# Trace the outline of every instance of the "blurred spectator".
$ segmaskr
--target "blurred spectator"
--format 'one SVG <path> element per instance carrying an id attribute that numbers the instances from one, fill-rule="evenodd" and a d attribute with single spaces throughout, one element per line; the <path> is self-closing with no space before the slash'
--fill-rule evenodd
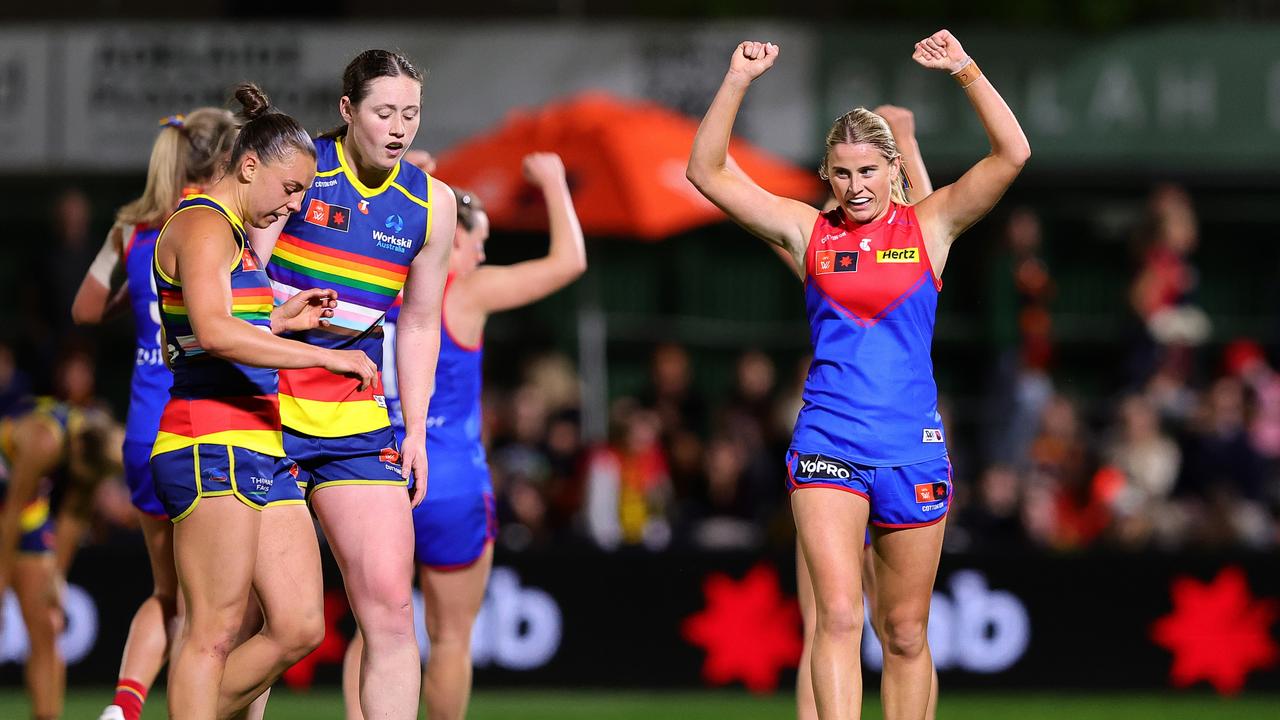
<path id="1" fill-rule="evenodd" d="M 1005 465 L 992 465 L 983 472 L 978 487 L 977 497 L 962 508 L 955 521 L 956 529 L 948 528 L 949 533 L 962 536 L 957 549 L 975 552 L 1015 552 L 1024 547 L 1027 537 L 1019 512 L 1021 505 L 1021 491 L 1019 477 L 1012 467 Z"/>
<path id="2" fill-rule="evenodd" d="M 1004 230 L 1004 253 L 995 265 L 995 275 L 987 285 L 991 289 L 990 308 L 993 338 L 999 353 L 994 373 L 986 449 L 991 461 L 1018 467 L 1025 466 L 1039 417 L 1054 388 L 1048 371 L 1052 361 L 1052 322 L 1049 307 L 1055 288 L 1042 253 L 1042 229 L 1039 217 L 1030 208 L 1020 207 L 1011 213 Z"/>
<path id="3" fill-rule="evenodd" d="M 1121 545 L 1137 548 L 1143 546 L 1156 535 L 1168 541 L 1171 534 L 1182 531 L 1168 504 L 1181 468 L 1181 452 L 1175 442 L 1161 431 L 1157 412 L 1144 396 L 1132 395 L 1122 399 L 1118 415 L 1118 427 L 1112 434 L 1114 440 L 1107 452 L 1108 462 L 1123 474 L 1123 485 L 1111 502 L 1117 515 L 1116 539 Z"/>
<path id="4" fill-rule="evenodd" d="M 1199 231 L 1197 218 L 1188 193 L 1176 184 L 1161 184 L 1154 189 L 1148 201 L 1146 218 L 1139 232 L 1142 257 L 1137 274 L 1130 289 L 1130 304 L 1146 333 L 1134 351 L 1132 370 L 1137 381 L 1145 380 L 1157 366 L 1162 348 L 1173 346 L 1197 347 L 1207 339 L 1211 326 L 1208 316 L 1194 302 L 1200 275 L 1188 259 L 1197 247 Z"/>
<path id="5" fill-rule="evenodd" d="M 1263 505 L 1265 475 L 1261 456 L 1254 450 L 1247 431 L 1245 386 L 1236 377 L 1224 377 L 1215 381 L 1203 398 L 1198 416 L 1186 441 L 1184 470 L 1179 483 L 1179 490 L 1199 503 L 1204 516 L 1199 526 L 1202 544 L 1225 544 L 1240 542 L 1250 545 L 1274 543 L 1274 530 Z"/>
<path id="6" fill-rule="evenodd" d="M 661 425 L 660 432 L 663 448 L 669 462 L 669 471 L 673 486 L 678 493 L 687 494 L 696 483 L 701 470 L 702 438 L 708 421 L 706 401 L 694 387 L 690 359 L 684 347 L 674 343 L 663 343 L 655 347 L 651 358 L 649 387 L 641 394 L 641 404 L 657 413 Z"/>
<path id="7" fill-rule="evenodd" d="M 511 395 L 508 405 L 509 435 L 495 439 L 489 462 L 499 516 L 499 541 L 509 549 L 520 550 L 548 540 L 546 493 L 551 476 L 550 463 L 542 448 L 547 419 L 546 401 L 540 389 L 530 385 L 523 385 Z"/>
<path id="8" fill-rule="evenodd" d="M 1145 384 L 1144 392 L 1163 420 L 1179 427 L 1190 421 L 1195 413 L 1198 405 L 1198 397 L 1191 385 L 1194 359 L 1194 353 L 1191 348 L 1183 346 L 1173 346 L 1166 349 L 1160 356 L 1158 366 Z"/>
<path id="9" fill-rule="evenodd" d="M 1043 502 L 1046 498 L 1039 493 L 1047 492 L 1052 502 L 1051 524 L 1037 529 L 1042 533 L 1041 540 L 1058 549 L 1072 549 L 1087 546 L 1100 536 L 1110 523 L 1108 503 L 1116 485 L 1116 475 L 1107 469 L 1099 473 L 1074 403 L 1065 397 L 1057 394 L 1045 406 L 1041 419 L 1039 433 L 1032 445 L 1031 454 L 1034 470 L 1033 479 L 1037 501 Z"/>
<path id="10" fill-rule="evenodd" d="M 1248 428 L 1253 449 L 1272 464 L 1280 461 L 1280 375 L 1269 364 L 1261 346 L 1250 340 L 1236 340 L 1228 345 L 1224 351 L 1223 365 L 1226 373 L 1241 380 L 1254 394 L 1256 408 Z"/>
<path id="11" fill-rule="evenodd" d="M 653 409 L 641 407 L 632 398 L 621 398 L 611 407 L 610 442 L 591 452 L 588 458 L 586 488 L 586 523 L 590 537 L 601 548 L 614 549 L 622 545 L 640 545 L 653 550 L 665 548 L 671 540 L 671 529 L 668 514 L 673 496 L 666 457 L 659 439 L 662 425 L 659 414 Z"/>
<path id="12" fill-rule="evenodd" d="M 83 407 L 88 407 L 96 403 L 96 364 L 92 356 L 85 350 L 73 348 L 63 352 L 55 363 L 53 383 L 54 395 L 72 405 Z"/>
<path id="13" fill-rule="evenodd" d="M 665 436 L 669 437 L 685 429 L 699 434 L 706 428 L 707 406 L 702 396 L 694 386 L 689 357 L 684 347 L 674 343 L 663 343 L 656 347 L 651 358 L 650 385 L 641 396 L 640 400 L 643 405 L 657 412 Z"/>
<path id="14" fill-rule="evenodd" d="M 20 399 L 29 395 L 32 390 L 29 376 L 17 366 L 17 361 L 11 346 L 0 341 L 0 416 L 7 415 Z"/>
<path id="15" fill-rule="evenodd" d="M 743 481 L 748 458 L 743 443 L 721 434 L 708 443 L 704 464 L 705 470 L 703 488 L 691 504 L 692 525 L 691 532 L 693 543 L 698 547 L 711 550 L 752 549 L 759 547 L 763 540 L 762 509 L 757 493 Z"/>

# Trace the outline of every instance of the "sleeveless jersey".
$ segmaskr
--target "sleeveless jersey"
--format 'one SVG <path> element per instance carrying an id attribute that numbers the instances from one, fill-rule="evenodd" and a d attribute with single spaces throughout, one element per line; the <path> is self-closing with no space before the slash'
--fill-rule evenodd
<path id="1" fill-rule="evenodd" d="M 383 358 L 383 318 L 402 288 L 411 263 L 426 243 L 431 219 L 430 179 L 414 166 L 400 161 L 379 188 L 364 187 L 344 155 L 342 140 L 316 139 L 318 173 L 302 204 L 302 211 L 288 217 L 267 268 L 278 303 L 304 289 L 333 288 L 338 294 L 338 304 L 329 326 L 291 335 L 293 339 L 328 348 L 363 350 L 381 370 Z M 379 430 L 390 426 L 381 381 L 361 392 L 355 379 L 338 376 L 319 368 L 280 371 L 280 396 L 283 424 L 292 431 L 319 437 L 341 437 Z"/>
<path id="2" fill-rule="evenodd" d="M 476 472 L 439 474 L 432 478 L 429 490 L 431 499 L 454 494 L 453 489 L 465 490 L 467 484 L 479 481 L 486 490 L 491 486 L 482 438 L 482 409 L 481 405 L 483 342 L 475 346 L 465 345 L 454 339 L 442 317 L 440 347 L 434 382 L 434 391 L 429 402 L 426 424 L 426 444 L 429 458 L 440 467 L 462 465 Z M 397 382 L 393 372 L 388 372 L 387 393 L 388 408 L 399 433 L 404 434 L 403 419 L 400 411 Z M 399 308 L 399 302 L 388 312 L 387 327 L 394 328 Z M 386 362 L 394 362 L 393 356 L 395 339 L 393 330 L 388 344 Z M 445 304 L 453 277 L 446 281 Z"/>
<path id="3" fill-rule="evenodd" d="M 794 430 L 792 449 L 798 452 L 826 454 L 865 465 L 887 467 L 908 465 L 943 457 L 946 450 L 930 353 L 940 283 L 935 278 L 913 207 L 892 204 L 880 220 L 860 226 L 846 220 L 840 207 L 818 216 L 806 252 L 806 301 L 814 357 L 804 386 L 803 405 Z"/>
<path id="4" fill-rule="evenodd" d="M 283 456 L 276 374 L 274 369 L 252 367 L 217 358 L 205 352 L 193 332 L 183 298 L 181 282 L 170 279 L 155 261 L 152 267 L 160 303 L 160 315 L 173 377 L 169 400 L 164 409 L 151 456 L 199 444 L 231 445 L 274 456 Z M 194 195 L 182 201 L 165 226 L 181 213 L 203 208 L 217 212 L 230 224 L 237 248 L 234 264 L 229 268 L 233 316 L 270 333 L 270 314 L 273 306 L 270 282 L 248 240 L 242 221 L 229 209 L 208 195 Z"/>
<path id="5" fill-rule="evenodd" d="M 126 424 L 126 439 L 150 444 L 154 441 L 163 409 L 172 383 L 172 374 L 165 365 L 162 347 L 158 297 L 152 267 L 156 239 L 161 231 L 158 227 L 137 225 L 124 227 L 123 255 L 136 336 L 135 364 L 131 380 L 130 398 Z"/>

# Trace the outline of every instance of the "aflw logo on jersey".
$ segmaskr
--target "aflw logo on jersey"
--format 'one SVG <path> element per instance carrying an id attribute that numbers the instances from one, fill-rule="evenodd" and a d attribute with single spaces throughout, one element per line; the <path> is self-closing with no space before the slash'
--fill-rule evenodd
<path id="1" fill-rule="evenodd" d="M 859 252 L 855 251 L 845 251 L 823 250 L 815 252 L 815 266 L 816 274 L 822 274 L 848 272 L 857 272 Z"/>
<path id="2" fill-rule="evenodd" d="M 312 199 L 305 214 L 305 221 L 312 224 L 348 233 L 350 222 L 350 208 L 338 205 L 331 205 L 317 199 Z"/>
<path id="3" fill-rule="evenodd" d="M 919 263 L 919 255 L 918 248 L 901 248 L 899 249 L 886 249 L 877 251 L 877 263 Z"/>

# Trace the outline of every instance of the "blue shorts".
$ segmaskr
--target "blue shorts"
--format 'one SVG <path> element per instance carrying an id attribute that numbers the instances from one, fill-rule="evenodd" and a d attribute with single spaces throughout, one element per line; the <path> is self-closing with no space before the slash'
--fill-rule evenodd
<path id="1" fill-rule="evenodd" d="M 415 535 L 415 559 L 418 564 L 437 570 L 462 569 L 475 563 L 483 554 L 487 544 L 496 537 L 497 524 L 494 497 L 490 490 L 477 488 L 476 492 L 432 498 L 428 482 L 428 496 L 421 505 L 412 511 Z"/>
<path id="2" fill-rule="evenodd" d="M 52 552 L 54 545 L 54 520 L 51 508 L 51 498 L 52 482 L 46 479 L 41 481 L 35 496 L 22 509 L 19 514 L 19 528 L 18 551 L 22 553 L 43 553 Z M 8 488 L 7 483 L 7 470 L 0 455 L 0 510 L 4 508 Z"/>
<path id="3" fill-rule="evenodd" d="M 277 477 L 289 477 L 306 490 L 307 497 L 319 487 L 334 485 L 388 485 L 407 488 L 410 482 L 401 476 L 399 445 L 390 426 L 376 431 L 341 437 L 317 437 L 295 432 L 286 428 L 283 435 L 286 458 L 277 472 Z"/>
<path id="4" fill-rule="evenodd" d="M 129 488 L 133 505 L 142 512 L 155 517 L 166 517 L 166 511 L 156 494 L 151 467 L 150 458 L 152 447 L 152 442 L 125 439 L 123 447 L 123 459 L 126 482 Z"/>
<path id="5" fill-rule="evenodd" d="M 199 444 L 155 455 L 150 459 L 156 494 L 168 516 L 175 523 L 187 517 L 204 497 L 234 496 L 249 507 L 260 510 L 270 504 L 298 502 L 303 499 L 295 483 L 274 483 L 279 458 L 231 445 Z"/>
<path id="6" fill-rule="evenodd" d="M 937 459 L 900 467 L 876 467 L 858 464 L 825 454 L 805 453 L 792 449 L 787 453 L 788 492 L 808 487 L 835 488 L 867 498 L 870 506 L 869 523 L 878 527 L 894 529 L 922 527 L 936 523 L 945 517 L 949 509 L 953 488 L 949 458 L 945 456 Z"/>

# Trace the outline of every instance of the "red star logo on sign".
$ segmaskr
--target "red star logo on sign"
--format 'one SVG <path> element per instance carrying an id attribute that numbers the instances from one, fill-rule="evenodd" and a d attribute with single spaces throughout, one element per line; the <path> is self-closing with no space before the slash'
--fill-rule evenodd
<path id="1" fill-rule="evenodd" d="M 1170 677 L 1175 686 L 1184 687 L 1206 679 L 1222 694 L 1234 694 L 1243 689 L 1248 673 L 1275 666 L 1280 656 L 1280 649 L 1270 635 L 1270 628 L 1280 614 L 1280 599 L 1254 599 L 1250 594 L 1244 572 L 1238 567 L 1229 567 L 1222 570 L 1214 580 L 1206 584 L 1185 576 L 1175 578 L 1171 588 L 1173 612 L 1155 621 L 1151 627 L 1151 636 L 1155 643 L 1171 651 L 1174 656 Z"/>
<path id="2" fill-rule="evenodd" d="M 753 693 L 775 690 L 781 669 L 796 667 L 803 649 L 799 607 L 795 599 L 782 595 L 776 571 L 767 565 L 757 565 L 740 582 L 718 572 L 705 579 L 703 590 L 708 604 L 704 610 L 685 619 L 681 635 L 689 642 L 706 650 L 707 656 L 703 666 L 703 676 L 708 683 L 721 686 L 740 679 Z"/>
<path id="3" fill-rule="evenodd" d="M 840 263 L 842 267 L 849 267 L 852 261 L 850 256 L 846 255 L 841 258 Z"/>
<path id="4" fill-rule="evenodd" d="M 332 218 L 332 223 L 339 225 L 343 224 L 345 216 L 341 211 L 334 211 Z"/>

